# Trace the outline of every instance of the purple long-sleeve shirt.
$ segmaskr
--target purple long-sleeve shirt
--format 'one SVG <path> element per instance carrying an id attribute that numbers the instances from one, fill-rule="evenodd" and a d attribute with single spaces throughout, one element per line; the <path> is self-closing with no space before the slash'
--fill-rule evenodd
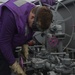
<path id="1" fill-rule="evenodd" d="M 2 14 L 2 22 L 0 30 L 0 53 L 1 51 L 3 55 L 10 65 L 11 65 L 15 62 L 15 58 L 13 54 L 13 51 L 14 47 L 24 44 L 26 41 L 23 40 L 27 40 L 28 37 L 26 37 L 22 35 L 17 38 L 15 36 L 17 33 L 17 29 L 14 16 L 13 15 L 9 9 L 5 8 Z"/>

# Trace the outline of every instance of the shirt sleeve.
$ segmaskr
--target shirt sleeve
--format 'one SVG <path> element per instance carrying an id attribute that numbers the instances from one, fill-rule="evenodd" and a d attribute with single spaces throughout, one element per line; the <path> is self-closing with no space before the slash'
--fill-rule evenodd
<path id="1" fill-rule="evenodd" d="M 15 58 L 13 54 L 13 46 L 12 45 L 13 37 L 16 32 L 17 28 L 16 27 L 15 20 L 13 15 L 9 9 L 5 8 L 3 12 L 2 13 L 2 24 L 0 32 L 0 50 L 3 55 L 9 64 L 11 65 L 15 62 Z"/>

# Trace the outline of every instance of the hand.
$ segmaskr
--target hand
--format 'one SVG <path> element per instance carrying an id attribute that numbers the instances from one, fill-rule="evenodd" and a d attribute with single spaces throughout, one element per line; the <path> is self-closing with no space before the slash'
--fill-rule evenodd
<path id="1" fill-rule="evenodd" d="M 30 40 L 28 43 L 29 46 L 33 46 L 36 42 L 34 40 Z"/>
<path id="2" fill-rule="evenodd" d="M 15 63 L 11 66 L 10 67 L 13 71 L 19 75 L 26 75 L 26 74 L 22 69 L 18 62 L 16 60 Z"/>
<path id="3" fill-rule="evenodd" d="M 27 60 L 28 58 L 29 53 L 28 50 L 29 52 L 28 45 L 26 44 L 24 44 L 23 47 L 24 56 Z"/>

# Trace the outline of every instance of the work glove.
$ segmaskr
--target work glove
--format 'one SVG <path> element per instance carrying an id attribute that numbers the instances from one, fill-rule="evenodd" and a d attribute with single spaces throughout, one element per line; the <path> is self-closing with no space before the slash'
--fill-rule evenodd
<path id="1" fill-rule="evenodd" d="M 28 44 L 25 44 L 22 46 L 23 50 L 24 54 L 23 52 L 25 59 L 29 59 L 28 58 L 29 53 Z"/>
<path id="2" fill-rule="evenodd" d="M 28 46 L 32 46 L 36 43 L 35 42 L 34 40 L 30 40 L 28 43 L 23 45 L 22 47 L 23 51 L 23 56 L 24 54 L 25 59 L 28 59 L 29 54 L 29 50 Z"/>
<path id="3" fill-rule="evenodd" d="M 13 73 L 17 73 L 19 75 L 27 75 L 25 73 L 17 61 L 15 61 L 15 63 L 9 67 L 15 72 Z"/>

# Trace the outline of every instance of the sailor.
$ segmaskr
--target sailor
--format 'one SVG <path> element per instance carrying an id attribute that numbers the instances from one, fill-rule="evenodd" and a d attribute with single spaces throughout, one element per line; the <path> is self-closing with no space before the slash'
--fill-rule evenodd
<path id="1" fill-rule="evenodd" d="M 11 69 L 19 75 L 19 74 L 22 75 L 26 75 L 26 74 L 21 67 L 14 56 L 13 52 L 17 46 L 21 46 L 25 44 L 27 44 L 28 41 L 31 40 L 34 32 L 34 30 L 39 30 L 44 31 L 49 28 L 50 25 L 52 21 L 53 16 L 51 10 L 46 7 L 47 6 L 35 7 L 37 6 L 33 4 L 25 1 L 26 0 L 8 0 L 8 1 L 1 5 L 0 8 L 0 75 L 11 75 Z M 24 45 L 27 47 L 28 47 L 28 45 Z M 25 53 L 26 55 L 26 50 Z M 35 22 L 36 21 L 38 22 Z"/>

